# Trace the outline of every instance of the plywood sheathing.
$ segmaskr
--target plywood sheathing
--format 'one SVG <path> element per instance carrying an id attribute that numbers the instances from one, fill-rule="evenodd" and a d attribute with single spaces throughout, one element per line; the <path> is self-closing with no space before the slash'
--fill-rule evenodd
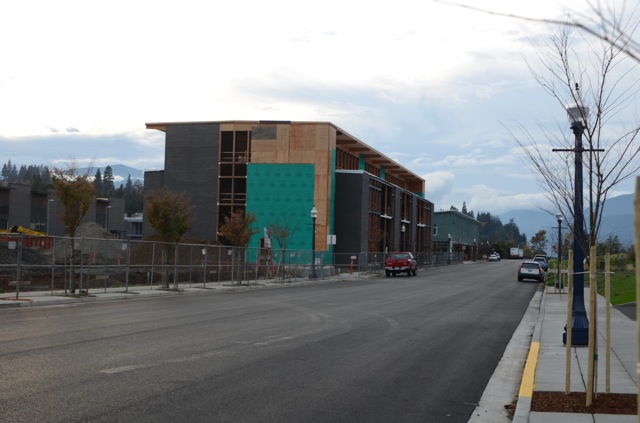
<path id="1" fill-rule="evenodd" d="M 290 150 L 289 145 L 291 126 L 289 125 L 277 125 L 277 135 L 275 157 L 275 163 L 291 163 L 290 158 Z"/>

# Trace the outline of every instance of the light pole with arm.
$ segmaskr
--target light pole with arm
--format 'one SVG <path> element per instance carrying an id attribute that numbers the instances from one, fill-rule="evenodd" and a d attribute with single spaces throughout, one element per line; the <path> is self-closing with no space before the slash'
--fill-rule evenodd
<path id="1" fill-rule="evenodd" d="M 586 125 L 589 109 L 581 104 L 578 84 L 576 84 L 576 103 L 567 107 L 567 113 L 575 140 L 575 148 L 568 150 L 552 150 L 556 151 L 574 151 L 574 193 L 573 212 L 574 216 L 573 229 L 573 294 L 571 338 L 573 345 L 588 345 L 589 322 L 586 313 L 584 298 L 584 256 L 583 243 L 585 239 L 584 231 L 583 198 L 583 168 L 582 153 L 585 151 L 583 147 L 582 138 Z M 566 327 L 563 336 L 563 343 L 566 343 L 566 331 L 570 329 Z"/>

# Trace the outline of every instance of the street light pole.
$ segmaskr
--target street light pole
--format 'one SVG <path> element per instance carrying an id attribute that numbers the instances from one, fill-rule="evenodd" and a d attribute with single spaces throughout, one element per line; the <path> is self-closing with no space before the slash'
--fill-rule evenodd
<path id="1" fill-rule="evenodd" d="M 309 276 L 310 279 L 316 279 L 317 277 L 315 266 L 315 233 L 316 219 L 318 215 L 318 212 L 314 205 L 311 211 L 312 225 L 312 254 L 311 273 Z"/>
<path id="2" fill-rule="evenodd" d="M 473 242 L 473 262 L 477 261 L 476 260 L 476 240 L 474 237 Z"/>
<path id="3" fill-rule="evenodd" d="M 401 229 L 401 239 L 402 243 L 401 250 L 404 251 L 405 249 L 405 233 L 406 229 L 405 224 L 402 224 Z"/>
<path id="4" fill-rule="evenodd" d="M 561 275 L 562 249 L 562 223 L 563 219 L 562 214 L 559 210 L 556 214 L 558 225 L 558 242 L 557 246 L 558 262 L 558 272 L 557 277 L 556 288 L 562 290 L 564 289 L 562 280 Z"/>
<path id="5" fill-rule="evenodd" d="M 574 196 L 573 211 L 574 215 L 573 240 L 573 286 L 572 327 L 572 345 L 588 345 L 589 322 L 586 313 L 584 298 L 584 256 L 583 243 L 585 239 L 584 231 L 583 198 L 583 168 L 582 153 L 585 151 L 583 147 L 582 138 L 585 128 L 585 124 L 589 109 L 581 104 L 578 84 L 576 84 L 576 103 L 567 107 L 568 116 L 575 139 L 575 146 L 573 150 L 552 150 L 556 151 L 574 151 Z M 567 327 L 563 336 L 563 343 L 566 343 Z"/>

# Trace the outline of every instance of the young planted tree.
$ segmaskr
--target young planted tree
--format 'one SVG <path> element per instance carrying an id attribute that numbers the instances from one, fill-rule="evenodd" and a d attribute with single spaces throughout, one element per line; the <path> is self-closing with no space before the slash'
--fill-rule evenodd
<path id="1" fill-rule="evenodd" d="M 165 269 L 163 273 L 163 286 L 168 289 L 168 268 L 166 265 L 171 252 L 177 253 L 177 245 L 183 235 L 191 229 L 193 221 L 192 216 L 195 208 L 191 203 L 191 199 L 184 193 L 175 193 L 163 187 L 162 188 L 149 194 L 145 198 L 145 207 L 144 216 L 151 226 L 165 243 L 162 253 L 162 262 Z M 174 288 L 177 287 L 177 274 L 174 268 Z M 177 265 L 177 260 L 174 260 L 174 265 Z"/>
<path id="2" fill-rule="evenodd" d="M 91 180 L 88 173 L 77 175 L 77 164 L 75 161 L 62 168 L 54 168 L 51 177 L 56 196 L 62 205 L 62 211 L 59 216 L 65 228 L 66 232 L 71 238 L 70 291 L 75 293 L 75 276 L 74 265 L 75 237 L 78 226 L 92 204 L 95 194 L 95 186 Z"/>
<path id="3" fill-rule="evenodd" d="M 273 242 L 278 244 L 280 254 L 279 254 L 276 271 L 276 275 L 281 275 L 281 268 L 287 252 L 288 244 L 296 229 L 291 229 L 287 224 L 280 221 L 268 225 L 267 228 L 269 235 Z M 275 249 L 275 246 L 271 247 Z"/>
<path id="4" fill-rule="evenodd" d="M 252 237 L 260 231 L 253 228 L 253 224 L 257 221 L 254 214 L 250 212 L 245 213 L 244 210 L 233 211 L 229 216 L 224 216 L 224 223 L 220 228 L 219 233 L 225 237 L 234 248 L 235 256 L 239 265 L 243 262 L 244 253 Z M 239 271 L 236 279 L 239 285 L 243 282 Z"/>

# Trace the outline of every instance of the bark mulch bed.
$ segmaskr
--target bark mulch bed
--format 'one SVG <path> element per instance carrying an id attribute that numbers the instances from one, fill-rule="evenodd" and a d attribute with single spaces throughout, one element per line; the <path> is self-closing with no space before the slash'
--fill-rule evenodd
<path id="1" fill-rule="evenodd" d="M 638 414 L 637 394 L 607 394 L 599 393 L 593 397 L 591 406 L 586 407 L 586 393 L 582 392 L 574 392 L 567 394 L 563 392 L 543 392 L 535 391 L 532 398 L 531 411 L 542 412 L 556 412 L 577 413 L 600 414 L 634 415 Z"/>

